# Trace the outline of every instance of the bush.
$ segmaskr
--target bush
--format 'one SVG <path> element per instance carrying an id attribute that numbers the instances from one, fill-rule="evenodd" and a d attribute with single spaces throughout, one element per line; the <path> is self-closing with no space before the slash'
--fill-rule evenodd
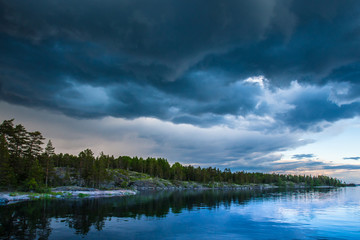
<path id="1" fill-rule="evenodd" d="M 64 195 L 63 194 L 62 192 L 48 192 L 52 195 L 55 196 L 59 195 L 60 196 Z"/>
<path id="2" fill-rule="evenodd" d="M 65 194 L 65 197 L 70 198 L 73 196 L 72 193 L 69 192 Z"/>
<path id="3" fill-rule="evenodd" d="M 50 194 L 51 193 L 51 189 L 50 188 L 42 187 L 38 187 L 36 190 L 36 192 L 41 193 L 46 193 Z"/>
<path id="4" fill-rule="evenodd" d="M 128 186 L 128 182 L 127 181 L 123 181 L 120 186 L 122 187 L 120 188 L 127 188 Z"/>
<path id="5" fill-rule="evenodd" d="M 78 197 L 82 198 L 90 196 L 89 194 L 80 193 L 79 192 Z"/>
<path id="6" fill-rule="evenodd" d="M 25 186 L 26 190 L 30 191 L 34 191 L 38 189 L 39 187 L 39 186 L 35 179 L 33 178 L 29 179 L 25 184 Z"/>

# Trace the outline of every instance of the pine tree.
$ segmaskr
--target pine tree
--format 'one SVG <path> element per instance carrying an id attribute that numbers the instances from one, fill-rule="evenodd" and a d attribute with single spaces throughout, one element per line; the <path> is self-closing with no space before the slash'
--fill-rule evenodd
<path id="1" fill-rule="evenodd" d="M 95 160 L 93 152 L 89 149 L 87 149 L 79 153 L 79 155 L 78 159 L 80 160 L 80 176 L 85 180 L 86 184 L 89 184 L 92 179 L 94 179 L 94 166 Z"/>
<path id="2" fill-rule="evenodd" d="M 10 165 L 10 158 L 7 146 L 7 143 L 4 134 L 1 134 L 0 139 L 0 186 L 3 186 L 8 187 L 14 184 L 15 184 L 15 175 L 13 170 L 11 166 Z"/>
<path id="3" fill-rule="evenodd" d="M 49 156 L 50 157 L 52 157 L 55 153 L 55 147 L 53 147 L 52 142 L 53 141 L 49 140 L 45 149 L 45 154 Z"/>
<path id="4" fill-rule="evenodd" d="M 53 147 L 51 140 L 49 140 L 45 149 L 45 183 L 46 188 L 48 185 L 49 170 L 52 166 L 52 159 L 55 154 L 55 147 Z"/>
<path id="5" fill-rule="evenodd" d="M 13 136 L 11 136 L 11 139 L 9 143 L 10 150 L 10 154 L 11 154 L 16 158 L 24 157 L 25 152 L 29 149 L 29 143 L 28 145 L 29 140 L 29 136 L 28 133 L 23 125 L 19 124 L 17 125 L 16 125 L 14 129 Z"/>
<path id="6" fill-rule="evenodd" d="M 32 157 L 36 158 L 37 157 L 41 154 L 42 149 L 41 145 L 43 144 L 43 140 L 45 139 L 39 131 L 34 131 L 36 132 L 30 132 L 28 133 L 27 146 L 26 153 L 27 151 L 27 156 L 31 158 Z"/>

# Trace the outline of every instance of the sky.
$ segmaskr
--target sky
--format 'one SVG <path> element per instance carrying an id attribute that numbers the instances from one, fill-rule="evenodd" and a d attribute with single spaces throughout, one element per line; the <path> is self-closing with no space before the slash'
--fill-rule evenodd
<path id="1" fill-rule="evenodd" d="M 28 130 L 40 130 L 46 138 L 52 140 L 57 152 L 76 154 L 89 147 L 98 155 L 102 150 L 105 154 L 168 158 L 170 163 L 177 162 L 205 167 L 230 168 L 234 171 L 252 171 L 319 175 L 325 174 L 350 182 L 360 183 L 360 40 L 360 2 L 354 0 L 298 1 L 260 0 L 236 1 L 194 0 L 190 1 L 168 0 L 39 0 L 35 2 L 18 0 L 0 0 L 0 121 L 15 118 L 15 124 L 23 124 Z"/>

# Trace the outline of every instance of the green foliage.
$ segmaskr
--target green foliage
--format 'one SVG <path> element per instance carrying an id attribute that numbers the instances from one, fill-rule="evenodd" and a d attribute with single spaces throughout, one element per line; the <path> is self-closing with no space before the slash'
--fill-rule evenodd
<path id="1" fill-rule="evenodd" d="M 78 197 L 82 198 L 90 196 L 89 194 L 80 193 L 79 192 Z"/>
<path id="2" fill-rule="evenodd" d="M 127 181 L 123 181 L 120 186 L 123 188 L 127 188 L 128 186 L 128 182 Z"/>
<path id="3" fill-rule="evenodd" d="M 43 170 L 39 163 L 39 162 L 36 158 L 36 160 L 32 162 L 28 177 L 26 183 L 27 181 L 26 185 L 29 189 L 30 190 L 39 190 L 43 185 Z M 36 188 L 29 188 L 29 183 L 36 185 Z"/>
<path id="4" fill-rule="evenodd" d="M 183 176 L 185 175 L 184 172 L 184 168 L 180 163 L 176 162 L 176 163 L 172 165 L 171 170 L 171 175 L 174 180 L 184 180 L 185 177 Z"/>
<path id="5" fill-rule="evenodd" d="M 31 178 L 27 180 L 25 184 L 26 191 L 27 190 L 34 191 L 38 189 L 39 187 L 39 186 L 35 179 L 33 178 Z"/>
<path id="6" fill-rule="evenodd" d="M 52 194 L 51 189 L 46 187 L 38 187 L 40 188 L 36 189 L 36 192 L 39 193 L 43 193 Z"/>
<path id="7" fill-rule="evenodd" d="M 64 194 L 61 192 L 54 192 L 50 191 L 49 193 L 54 196 L 61 196 Z"/>
<path id="8" fill-rule="evenodd" d="M 14 185 L 16 181 L 14 171 L 10 164 L 10 156 L 8 151 L 7 144 L 4 134 L 1 134 L 0 139 L 0 186 L 4 186 L 8 187 Z"/>

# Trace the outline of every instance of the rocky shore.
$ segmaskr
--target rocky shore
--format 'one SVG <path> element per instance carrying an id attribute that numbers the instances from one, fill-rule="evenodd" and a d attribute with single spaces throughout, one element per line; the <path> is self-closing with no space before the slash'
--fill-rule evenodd
<path id="1" fill-rule="evenodd" d="M 121 189 L 113 190 L 101 190 L 90 188 L 85 188 L 74 186 L 68 186 L 62 187 L 53 188 L 51 192 L 49 193 L 13 192 L 0 192 L 0 204 L 6 204 L 18 202 L 23 201 L 41 199 L 59 199 L 80 198 L 87 198 L 104 197 L 125 196 L 134 195 L 138 192 L 134 190 Z"/>

